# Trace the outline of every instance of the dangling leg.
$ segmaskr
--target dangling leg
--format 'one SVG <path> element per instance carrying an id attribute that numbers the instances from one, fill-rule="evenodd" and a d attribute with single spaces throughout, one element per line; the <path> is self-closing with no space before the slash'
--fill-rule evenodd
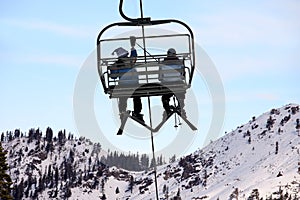
<path id="1" fill-rule="evenodd" d="M 143 115 L 141 114 L 142 106 L 141 98 L 139 97 L 133 97 L 134 110 L 133 115 L 135 117 L 141 121 L 144 122 Z"/>
<path id="2" fill-rule="evenodd" d="M 121 122 L 123 119 L 124 115 L 126 111 L 127 105 L 127 97 L 120 97 L 119 100 L 119 110 Z"/>
<path id="3" fill-rule="evenodd" d="M 169 103 L 170 99 L 173 95 L 174 94 L 165 94 L 163 95 L 162 96 L 162 102 L 164 110 L 165 110 L 164 115 L 168 116 L 171 112 L 171 108 Z"/>
<path id="4" fill-rule="evenodd" d="M 186 118 L 186 112 L 184 106 L 185 108 L 185 92 L 180 92 L 175 95 L 177 99 L 178 103 L 178 105 L 176 109 L 180 112 L 182 116 Z"/>
<path id="5" fill-rule="evenodd" d="M 142 109 L 142 105 L 141 98 L 139 97 L 133 97 L 134 109 L 134 113 L 139 114 L 140 114 Z"/>

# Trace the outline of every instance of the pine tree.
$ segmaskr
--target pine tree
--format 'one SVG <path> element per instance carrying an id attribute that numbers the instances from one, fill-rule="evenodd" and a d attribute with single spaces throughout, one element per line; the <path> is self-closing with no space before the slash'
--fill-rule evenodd
<path id="1" fill-rule="evenodd" d="M 1 142 L 4 142 L 4 137 L 5 139 L 4 132 L 2 132 L 1 137 Z"/>
<path id="2" fill-rule="evenodd" d="M 180 189 L 179 187 L 176 195 L 178 197 L 180 197 Z"/>
<path id="3" fill-rule="evenodd" d="M 129 191 L 130 189 L 131 193 L 133 192 L 134 180 L 133 176 L 130 176 L 129 187 Z"/>
<path id="4" fill-rule="evenodd" d="M 105 189 L 105 180 L 103 178 L 101 181 L 101 192 L 104 193 Z"/>
<path id="5" fill-rule="evenodd" d="M 150 168 L 153 168 L 156 164 L 155 159 L 153 158 L 151 159 Z"/>
<path id="6" fill-rule="evenodd" d="M 163 157 L 164 156 L 160 155 L 159 160 L 159 165 L 163 165 Z"/>
<path id="7" fill-rule="evenodd" d="M 299 117 L 296 121 L 296 131 L 298 134 L 299 137 L 300 135 L 300 122 Z"/>
<path id="8" fill-rule="evenodd" d="M 8 166 L 6 162 L 6 153 L 7 152 L 3 151 L 2 144 L 0 141 L 0 199 L 12 200 L 13 199 L 10 193 L 10 187 L 12 183 L 12 181 L 10 177 L 6 172 L 8 170 Z"/>
<path id="9" fill-rule="evenodd" d="M 271 115 L 267 121 L 266 129 L 267 127 L 269 131 L 270 131 L 273 126 L 275 119 L 274 121 Z"/>
<path id="10" fill-rule="evenodd" d="M 259 193 L 258 189 L 253 189 L 251 194 L 248 199 L 249 200 L 259 200 L 260 198 L 259 197 Z"/>
<path id="11" fill-rule="evenodd" d="M 70 187 L 67 187 L 65 192 L 65 196 L 67 199 L 72 196 L 72 193 Z"/>
<path id="12" fill-rule="evenodd" d="M 120 193 L 119 188 L 118 186 L 115 191 L 116 194 L 119 194 Z"/>
<path id="13" fill-rule="evenodd" d="M 103 197 L 102 195 L 101 200 L 106 200 L 107 199 L 105 194 L 103 194 Z"/>
<path id="14" fill-rule="evenodd" d="M 167 189 L 166 185 L 164 183 L 163 188 L 163 192 L 165 195 L 165 193 Z"/>
<path id="15" fill-rule="evenodd" d="M 231 194 L 229 198 L 229 199 L 233 199 L 238 200 L 239 193 L 238 188 L 235 188 L 235 189 Z"/>
<path id="16" fill-rule="evenodd" d="M 61 145 L 65 144 L 64 143 L 64 138 L 65 140 L 64 135 L 62 131 L 59 131 L 58 136 L 58 143 Z"/>
<path id="17" fill-rule="evenodd" d="M 59 171 L 57 166 L 55 169 L 55 173 L 54 178 L 56 188 L 58 185 L 59 175 Z"/>
<path id="18" fill-rule="evenodd" d="M 176 155 L 175 154 L 169 159 L 169 163 L 172 163 L 176 161 Z"/>
<path id="19" fill-rule="evenodd" d="M 144 170 L 148 168 L 149 166 L 149 157 L 145 154 L 144 153 L 141 157 L 141 169 Z"/>
<path id="20" fill-rule="evenodd" d="M 51 128 L 49 126 L 46 130 L 46 141 L 48 142 L 52 142 L 53 134 L 53 132 Z"/>
<path id="21" fill-rule="evenodd" d="M 14 133 L 14 137 L 17 138 L 19 138 L 20 134 L 20 130 L 18 129 L 16 129 Z"/>
<path id="22" fill-rule="evenodd" d="M 205 169 L 204 168 L 203 179 L 203 183 L 202 183 L 204 188 L 205 187 L 207 186 L 207 178 L 208 178 L 207 174 L 207 170 Z"/>
<path id="23" fill-rule="evenodd" d="M 165 194 L 165 198 L 168 199 L 169 197 L 169 189 L 170 188 L 166 187 L 166 190 L 164 194 Z"/>

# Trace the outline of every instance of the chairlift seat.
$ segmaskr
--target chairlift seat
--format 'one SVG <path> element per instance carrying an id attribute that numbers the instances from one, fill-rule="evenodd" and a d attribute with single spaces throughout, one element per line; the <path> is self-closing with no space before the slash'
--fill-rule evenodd
<path id="1" fill-rule="evenodd" d="M 138 97 L 159 96 L 165 94 L 185 92 L 189 87 L 186 81 L 184 63 L 182 59 L 178 64 L 166 65 L 158 60 L 162 60 L 158 58 L 154 62 L 152 57 L 152 61 L 150 58 L 148 63 L 144 63 L 140 60 L 133 65 L 129 64 L 119 67 L 112 64 L 108 66 L 106 71 L 108 88 L 107 92 L 111 98 L 128 97 Z M 111 59 L 110 63 L 114 63 L 116 61 Z"/>

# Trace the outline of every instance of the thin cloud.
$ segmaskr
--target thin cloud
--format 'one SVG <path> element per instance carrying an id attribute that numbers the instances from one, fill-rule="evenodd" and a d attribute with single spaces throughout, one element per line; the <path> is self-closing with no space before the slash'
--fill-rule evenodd
<path id="1" fill-rule="evenodd" d="M 291 14 L 289 17 L 283 17 L 275 13 L 261 12 L 252 12 L 248 10 L 235 10 L 233 9 L 212 15 L 208 14 L 200 17 L 197 23 L 196 31 L 197 35 L 209 45 L 233 45 L 231 46 L 250 44 L 250 45 L 257 44 L 262 44 L 274 46 L 290 44 L 295 43 L 295 41 L 299 40 L 300 27 L 297 16 Z"/>
<path id="2" fill-rule="evenodd" d="M 89 28 L 80 26 L 77 27 L 69 26 L 48 21 L 44 21 L 36 19 L 28 20 L 30 19 L 1 19 L 0 21 L 2 24 L 6 24 L 10 26 L 13 26 L 24 29 L 30 29 L 43 31 L 50 32 L 60 35 L 72 37 L 83 38 L 90 38 L 94 37 L 93 32 L 94 31 L 89 31 Z"/>
<path id="3" fill-rule="evenodd" d="M 256 88 L 255 90 L 251 91 L 247 90 L 249 91 L 241 92 L 242 91 L 234 92 L 227 92 L 226 97 L 226 102 L 229 103 L 241 103 L 259 101 L 274 101 L 272 102 L 283 100 L 276 94 L 268 91 L 260 88 L 261 89 Z"/>
<path id="4" fill-rule="evenodd" d="M 276 101 L 280 99 L 278 95 L 270 93 L 259 93 L 255 95 L 257 96 L 256 97 L 261 100 L 272 101 Z"/>
<path id="5" fill-rule="evenodd" d="M 295 71 L 295 66 L 297 59 L 300 41 L 300 25 L 298 21 L 300 16 L 299 11 L 300 7 L 300 3 L 291 2 L 287 5 L 273 3 L 266 3 L 258 8 L 240 7 L 236 8 L 234 7 L 217 12 L 206 13 L 197 17 L 196 26 L 193 27 L 196 34 L 196 39 L 210 52 L 223 80 L 227 81 L 243 77 L 267 75 L 270 72 L 274 74 L 279 74 L 283 71 Z"/>
<path id="6" fill-rule="evenodd" d="M 270 59 L 270 57 L 260 58 L 256 56 L 251 57 L 251 55 L 246 56 L 240 55 L 239 56 L 234 58 L 230 57 L 226 58 L 225 56 L 220 56 L 216 58 L 217 62 L 216 63 L 218 70 L 221 75 L 223 80 L 226 81 L 230 81 L 235 79 L 239 79 L 243 77 L 248 77 L 263 76 L 269 72 L 279 72 L 284 69 L 282 69 L 282 65 L 280 65 L 284 62 L 282 61 L 278 63 L 279 60 Z"/>
<path id="7" fill-rule="evenodd" d="M 56 65 L 60 66 L 73 67 L 79 68 L 83 62 L 83 59 L 75 56 L 63 55 L 27 55 L 25 59 L 22 61 L 27 62 L 33 63 L 48 64 Z"/>
<path id="8" fill-rule="evenodd" d="M 21 54 L 1 53 L 0 51 L 0 57 L 2 62 L 6 62 L 12 64 L 12 63 L 19 64 L 39 64 L 39 66 L 44 66 L 49 65 L 53 66 L 66 67 L 80 68 L 80 67 L 83 63 L 86 57 L 82 56 L 70 55 L 63 55 L 43 54 L 25 54 L 19 55 Z"/>

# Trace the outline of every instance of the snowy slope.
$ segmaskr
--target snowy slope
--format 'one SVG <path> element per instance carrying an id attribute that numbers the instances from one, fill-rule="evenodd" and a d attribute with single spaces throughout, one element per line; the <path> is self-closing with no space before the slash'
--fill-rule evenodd
<path id="1" fill-rule="evenodd" d="M 278 109 L 273 109 L 267 112 L 246 124 L 229 133 L 223 137 L 213 142 L 203 149 L 196 152 L 168 166 L 163 166 L 158 168 L 158 181 L 160 197 L 166 196 L 163 192 L 163 186 L 167 184 L 169 191 L 169 197 L 175 197 L 179 189 L 182 199 L 228 199 L 235 190 L 238 195 L 239 199 L 247 199 L 255 189 L 258 189 L 259 196 L 264 198 L 272 196 L 274 198 L 281 196 L 275 193 L 281 190 L 282 195 L 287 193 L 293 198 L 300 199 L 300 172 L 298 171 L 300 159 L 300 135 L 296 128 L 296 120 L 300 118 L 299 105 L 291 104 Z M 134 194 L 132 195 L 133 199 L 155 199 L 155 194 L 154 184 L 152 184 L 148 191 L 141 195 L 137 187 Z M 152 176 L 141 176 L 137 175 L 136 179 L 154 178 Z M 171 174 L 167 179 L 165 174 Z M 276 142 L 279 148 L 276 151 Z"/>
<path id="2" fill-rule="evenodd" d="M 87 173 L 91 171 L 95 167 L 94 174 L 100 167 L 99 166 L 101 156 L 106 155 L 106 152 L 102 151 L 99 143 L 93 143 L 89 140 L 85 138 L 73 139 L 63 139 L 61 144 L 57 139 L 53 139 L 51 145 L 46 141 L 44 137 L 35 138 L 30 140 L 29 137 L 18 137 L 8 142 L 4 142 L 3 146 L 8 152 L 7 158 L 10 169 L 10 175 L 13 181 L 14 192 L 19 192 L 18 198 L 14 199 L 34 199 L 38 197 L 41 199 L 49 199 L 50 196 L 57 197 L 60 199 L 64 198 L 67 189 L 73 187 L 72 182 L 78 185 L 79 179 L 86 179 L 81 185 L 90 181 Z M 35 129 L 33 132 L 39 135 Z M 52 149 L 47 151 L 47 148 Z"/>
<path id="3" fill-rule="evenodd" d="M 180 159 L 173 163 L 157 167 L 157 172 L 159 195 L 161 199 L 170 199 L 179 196 L 183 199 L 201 199 L 224 200 L 231 199 L 247 199 L 256 195 L 261 199 L 275 199 L 285 195 L 291 199 L 300 199 L 300 127 L 299 122 L 300 116 L 299 105 L 290 104 L 280 108 L 271 110 L 253 119 L 217 140 L 212 142 L 206 147 Z M 85 138 L 65 140 L 63 146 L 57 141 L 53 142 L 54 148 L 52 153 L 45 153 L 46 140 L 28 142 L 28 138 L 22 137 L 2 144 L 8 152 L 8 162 L 11 168 L 10 173 L 17 189 L 24 193 L 22 199 L 75 199 L 100 199 L 104 193 L 107 199 L 155 199 L 154 175 L 152 170 L 141 172 L 132 172 L 114 167 L 108 167 L 99 162 L 102 153 L 99 144 L 94 144 Z M 27 198 L 24 197 L 27 190 Z"/>

